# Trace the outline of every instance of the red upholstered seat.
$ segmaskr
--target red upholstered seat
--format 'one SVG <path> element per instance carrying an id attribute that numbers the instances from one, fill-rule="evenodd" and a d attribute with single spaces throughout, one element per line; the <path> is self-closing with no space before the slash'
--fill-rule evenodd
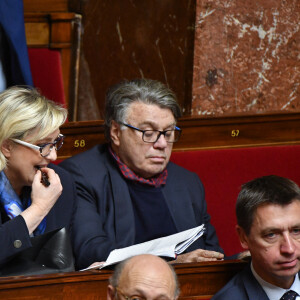
<path id="1" fill-rule="evenodd" d="M 235 211 L 235 204 L 241 185 L 246 182 L 260 176 L 273 174 L 289 178 L 300 184 L 300 145 L 290 145 L 286 146 L 262 147 L 249 148 L 205 150 L 177 152 L 173 151 L 171 159 L 174 162 L 198 174 L 202 181 L 205 188 L 208 211 L 211 216 L 211 222 L 215 227 L 222 247 L 227 255 L 232 255 L 242 250 L 235 229 L 236 222 Z"/>
<path id="2" fill-rule="evenodd" d="M 63 81 L 61 61 L 61 56 L 60 51 L 56 50 L 52 50 L 47 48 L 28 48 L 29 57 L 34 86 L 38 88 L 43 95 L 57 103 L 65 105 L 65 99 Z"/>

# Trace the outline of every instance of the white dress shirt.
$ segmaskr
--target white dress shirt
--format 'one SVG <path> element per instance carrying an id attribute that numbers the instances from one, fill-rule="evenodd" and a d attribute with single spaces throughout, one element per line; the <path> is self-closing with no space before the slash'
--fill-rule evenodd
<path id="1" fill-rule="evenodd" d="M 253 267 L 252 262 L 251 264 L 251 270 L 254 276 L 259 283 L 260 284 L 270 300 L 280 300 L 280 299 L 287 291 L 292 290 L 296 292 L 300 295 L 300 283 L 299 276 L 300 275 L 296 274 L 295 279 L 293 283 L 289 289 L 284 289 L 277 286 L 271 284 L 262 279 L 256 272 Z M 300 300 L 300 299 L 299 295 L 298 297 L 297 295 L 296 300 Z"/>

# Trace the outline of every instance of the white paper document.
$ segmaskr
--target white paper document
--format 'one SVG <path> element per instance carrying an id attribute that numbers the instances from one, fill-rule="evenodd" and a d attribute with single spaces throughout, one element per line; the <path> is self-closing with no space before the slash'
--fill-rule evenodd
<path id="1" fill-rule="evenodd" d="M 183 252 L 196 240 L 203 235 L 204 231 L 204 223 L 203 225 L 187 230 L 168 236 L 156 239 L 124 248 L 118 249 L 113 250 L 108 257 L 106 263 L 80 270 L 83 271 L 93 269 L 101 269 L 107 266 L 115 264 L 133 256 L 144 254 L 152 254 L 158 256 L 162 256 L 175 258 L 175 257 Z"/>

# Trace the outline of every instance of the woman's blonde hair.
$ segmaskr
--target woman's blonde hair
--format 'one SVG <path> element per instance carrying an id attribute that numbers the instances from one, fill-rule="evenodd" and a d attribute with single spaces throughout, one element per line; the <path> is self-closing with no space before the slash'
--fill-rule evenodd
<path id="1" fill-rule="evenodd" d="M 33 143 L 48 136 L 60 127 L 65 121 L 67 117 L 67 110 L 43 96 L 34 88 L 21 86 L 14 86 L 0 93 L 0 147 L 5 140 L 13 138 L 23 140 L 34 131 L 36 131 L 36 135 L 29 142 Z M 0 150 L 0 171 L 4 169 L 6 165 L 6 158 Z"/>

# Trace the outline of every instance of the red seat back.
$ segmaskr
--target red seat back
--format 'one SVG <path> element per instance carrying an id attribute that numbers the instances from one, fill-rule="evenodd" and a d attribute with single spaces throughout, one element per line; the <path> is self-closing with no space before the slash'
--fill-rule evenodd
<path id="1" fill-rule="evenodd" d="M 41 93 L 49 99 L 54 101 L 60 104 L 65 105 L 65 96 L 64 91 L 62 70 L 61 61 L 61 55 L 59 50 L 53 50 L 46 48 L 28 48 L 28 51 L 31 69 L 32 76 L 35 87 L 39 89 Z"/>
<path id="2" fill-rule="evenodd" d="M 205 188 L 208 211 L 211 216 L 211 222 L 215 226 L 220 243 L 226 254 L 231 255 L 237 253 L 242 249 L 239 242 L 235 229 L 236 224 L 235 209 L 235 203 L 242 184 L 257 177 L 273 174 L 289 178 L 300 185 L 300 145 L 290 145 L 288 146 L 260 147 L 252 148 L 225 149 L 209 150 L 187 151 L 179 152 L 173 151 L 171 158 L 172 161 L 198 174 L 202 181 Z"/>

